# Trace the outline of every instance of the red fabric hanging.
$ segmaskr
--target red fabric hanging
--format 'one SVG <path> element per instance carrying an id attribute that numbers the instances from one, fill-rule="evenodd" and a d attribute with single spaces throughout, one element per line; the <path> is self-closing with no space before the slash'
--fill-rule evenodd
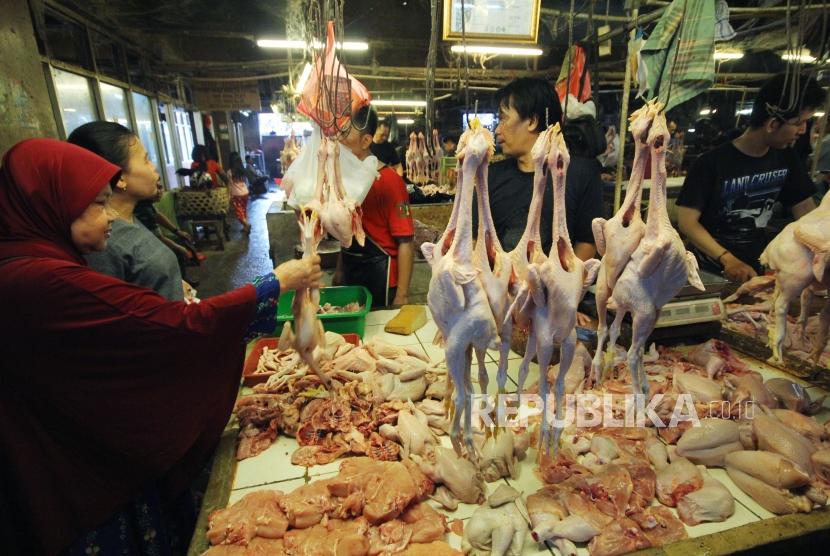
<path id="1" fill-rule="evenodd" d="M 564 104 L 566 92 L 572 95 L 581 102 L 585 102 L 592 98 L 592 90 L 589 70 L 587 68 L 587 62 L 584 49 L 578 45 L 573 45 L 570 51 L 571 55 L 570 66 L 568 66 L 568 53 L 563 60 L 556 86 L 556 90 L 562 103 Z M 570 67 L 570 70 L 568 78 L 568 68 Z M 582 85 L 581 92 L 579 86 Z M 583 79 L 583 71 L 585 75 Z"/>
<path id="2" fill-rule="evenodd" d="M 38 139 L 20 142 L 5 156 L 0 174 L 0 429 L 0 525 L 4 554 L 56 554 L 79 536 L 99 525 L 144 487 L 157 485 L 164 496 L 172 497 L 184 490 L 213 450 L 230 415 L 238 387 L 244 351 L 243 337 L 255 310 L 255 287 L 249 286 L 190 305 L 167 301 L 156 293 L 88 269 L 70 241 L 69 227 L 117 172 L 117 168 L 86 150 L 60 141 Z"/>

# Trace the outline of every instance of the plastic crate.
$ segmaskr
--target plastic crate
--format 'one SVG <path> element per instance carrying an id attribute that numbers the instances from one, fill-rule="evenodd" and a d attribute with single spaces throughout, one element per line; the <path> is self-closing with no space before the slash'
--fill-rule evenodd
<path id="1" fill-rule="evenodd" d="M 364 308 L 356 312 L 325 314 L 319 314 L 318 317 L 323 324 L 324 330 L 342 334 L 349 333 L 357 334 L 362 339 L 364 334 L 366 316 L 371 308 L 372 296 L 366 287 L 358 286 L 323 287 L 320 291 L 320 305 L 328 303 L 334 306 L 343 306 L 352 302 L 357 302 Z M 292 291 L 280 296 L 277 312 L 277 328 L 274 334 L 279 335 L 285 322 L 293 322 L 294 318 L 291 309 L 294 298 L 294 292 Z"/>

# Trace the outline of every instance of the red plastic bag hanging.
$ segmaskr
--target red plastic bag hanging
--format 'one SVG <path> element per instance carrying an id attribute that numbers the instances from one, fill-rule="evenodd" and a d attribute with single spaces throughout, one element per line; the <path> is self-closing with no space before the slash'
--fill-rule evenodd
<path id="1" fill-rule="evenodd" d="M 324 135 L 331 137 L 335 135 L 346 126 L 352 113 L 371 102 L 371 96 L 368 90 L 360 81 L 350 76 L 335 54 L 334 22 L 329 21 L 327 25 L 326 49 L 317 58 L 314 63 L 312 73 L 301 93 L 301 100 L 296 109 L 318 123 Z"/>
<path id="2" fill-rule="evenodd" d="M 564 103 L 566 92 L 572 95 L 581 102 L 585 102 L 592 97 L 592 90 L 590 77 L 590 73 L 586 66 L 586 57 L 584 49 L 578 45 L 573 45 L 570 52 L 571 58 L 569 67 L 567 55 L 562 64 L 556 86 L 556 90 L 560 98 L 560 102 Z M 570 76 L 568 76 L 568 69 L 570 66 Z"/>

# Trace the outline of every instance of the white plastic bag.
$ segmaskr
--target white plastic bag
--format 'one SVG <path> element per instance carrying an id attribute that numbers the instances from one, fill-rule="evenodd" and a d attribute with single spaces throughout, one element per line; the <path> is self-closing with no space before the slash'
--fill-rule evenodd
<path id="1" fill-rule="evenodd" d="M 284 176 L 282 184 L 289 196 L 288 205 L 293 208 L 298 208 L 301 204 L 305 204 L 313 199 L 315 186 L 317 178 L 317 158 L 322 136 L 319 126 L 312 123 L 313 130 L 310 138 L 306 141 L 299 154 Z M 341 174 L 347 197 L 353 199 L 357 204 L 361 204 L 378 175 L 378 162 L 376 157 L 372 155 L 363 160 L 358 159 L 347 147 L 340 145 L 339 154 Z M 330 180 L 334 180 L 334 176 L 329 176 Z M 330 164 L 325 166 L 330 169 Z"/>

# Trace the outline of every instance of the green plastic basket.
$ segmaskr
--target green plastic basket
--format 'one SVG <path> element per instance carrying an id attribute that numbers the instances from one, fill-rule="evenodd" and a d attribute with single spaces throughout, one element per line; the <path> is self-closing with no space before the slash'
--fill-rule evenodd
<path id="1" fill-rule="evenodd" d="M 366 316 L 371 308 L 372 296 L 367 288 L 360 286 L 323 287 L 320 291 L 320 305 L 328 303 L 334 306 L 343 306 L 352 302 L 357 302 L 363 306 L 362 310 L 356 312 L 325 314 L 318 315 L 320 320 L 323 324 L 324 330 L 339 333 L 353 333 L 363 337 L 365 330 L 365 324 Z M 277 328 L 274 335 L 279 335 L 285 322 L 293 322 L 294 318 L 291 309 L 294 298 L 294 292 L 290 291 L 280 296 L 277 312 Z"/>

